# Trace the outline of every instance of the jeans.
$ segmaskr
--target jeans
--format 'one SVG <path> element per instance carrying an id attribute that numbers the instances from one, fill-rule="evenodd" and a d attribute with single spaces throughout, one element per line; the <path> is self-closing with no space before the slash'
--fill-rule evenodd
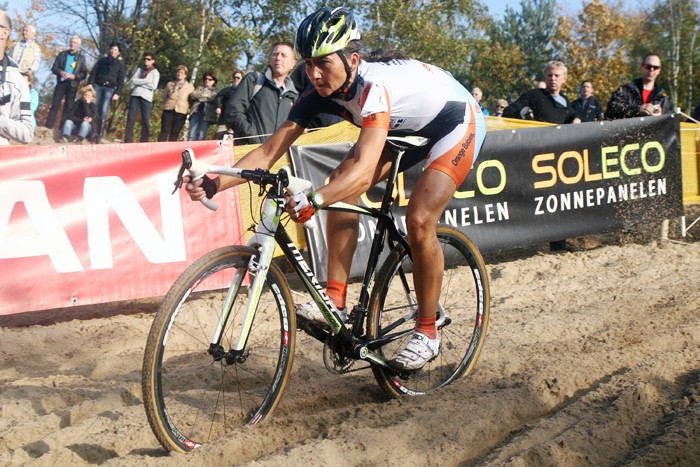
<path id="1" fill-rule="evenodd" d="M 197 141 L 204 140 L 209 127 L 211 122 L 204 120 L 204 115 L 198 112 L 194 112 L 190 117 L 190 122 L 189 141 Z"/>
<path id="2" fill-rule="evenodd" d="M 65 99 L 63 112 L 61 120 L 65 120 L 65 117 L 71 115 L 72 106 L 76 96 L 77 87 L 71 86 L 72 80 L 66 80 L 57 82 L 54 90 L 50 109 L 44 125 L 48 128 L 53 128 L 62 101 Z"/>
<path id="3" fill-rule="evenodd" d="M 104 132 L 104 125 L 115 90 L 115 88 L 94 84 L 94 87 L 96 95 L 96 103 L 98 111 L 100 134 L 101 136 Z"/>
<path id="4" fill-rule="evenodd" d="M 80 138 L 85 139 L 89 136 L 92 130 L 92 127 L 90 123 L 85 121 L 81 121 L 79 126 L 77 134 Z M 70 137 L 73 133 L 76 128 L 76 124 L 73 120 L 67 119 L 64 123 L 62 131 L 62 135 L 66 137 Z"/>
<path id="5" fill-rule="evenodd" d="M 132 96 L 130 100 L 127 121 L 125 131 L 125 142 L 129 143 L 133 141 L 133 132 L 138 110 L 140 109 L 141 115 L 141 133 L 140 142 L 148 142 L 150 137 L 150 122 L 152 106 L 152 102 L 149 101 L 142 97 Z"/>

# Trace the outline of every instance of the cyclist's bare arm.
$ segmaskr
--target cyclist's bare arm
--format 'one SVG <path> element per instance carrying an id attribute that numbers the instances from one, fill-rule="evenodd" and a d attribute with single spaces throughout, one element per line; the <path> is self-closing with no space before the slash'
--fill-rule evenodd
<path id="1" fill-rule="evenodd" d="M 273 166 L 275 162 L 281 158 L 295 140 L 302 134 L 305 129 L 301 126 L 294 122 L 287 120 L 271 135 L 269 139 L 253 150 L 234 164 L 234 168 L 247 169 L 254 169 L 258 168 L 269 169 Z M 217 186 L 217 193 L 245 182 L 245 180 L 238 178 L 225 175 L 222 175 L 214 180 Z M 189 179 L 185 186 L 189 195 L 192 200 L 199 201 L 206 196 L 204 191 L 201 187 L 202 179 L 191 181 Z"/>
<path id="2" fill-rule="evenodd" d="M 379 128 L 362 128 L 358 140 L 352 149 L 353 153 L 352 163 L 345 162 L 336 169 L 338 177 L 332 182 L 317 190 L 324 196 L 324 206 L 358 195 L 367 191 L 383 176 L 384 168 L 380 166 L 380 161 L 388 133 L 387 129 Z"/>

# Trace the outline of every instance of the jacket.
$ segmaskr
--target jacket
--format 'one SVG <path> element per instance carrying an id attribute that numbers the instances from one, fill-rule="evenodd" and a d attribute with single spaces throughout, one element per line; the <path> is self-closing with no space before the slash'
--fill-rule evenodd
<path id="1" fill-rule="evenodd" d="M 0 62 L 0 74 L 3 82 L 0 86 L 0 146 L 10 145 L 10 139 L 22 143 L 29 143 L 33 140 L 34 130 L 30 107 L 30 94 L 29 87 L 25 79 L 21 74 L 15 62 L 5 55 Z"/>
<path id="2" fill-rule="evenodd" d="M 69 118 L 75 123 L 78 128 L 86 116 L 92 118 L 91 124 L 94 133 L 95 129 L 95 124 L 97 116 L 97 106 L 95 102 L 88 103 L 82 98 L 75 101 L 73 104 Z"/>
<path id="3" fill-rule="evenodd" d="M 199 86 L 189 97 L 191 105 L 191 113 L 198 113 L 202 115 L 204 120 L 208 122 L 217 122 L 216 107 L 217 89 L 212 87 L 208 88 L 204 86 Z"/>
<path id="4" fill-rule="evenodd" d="M 226 111 L 230 99 L 235 92 L 237 85 L 231 84 L 233 85 L 228 86 L 217 93 L 214 104 L 215 109 L 221 109 L 221 113 L 219 114 L 217 123 L 220 125 L 226 125 Z"/>
<path id="5" fill-rule="evenodd" d="M 298 97 L 299 93 L 289 75 L 285 79 L 284 92 L 278 87 L 272 77 L 271 71 L 269 67 L 265 71 L 265 81 L 256 94 L 255 89 L 258 73 L 248 73 L 243 79 L 228 102 L 226 113 L 226 124 L 233 129 L 235 138 L 262 135 L 268 135 L 274 132 L 287 118 L 292 106 Z M 268 136 L 247 139 L 241 144 L 255 144 L 264 142 Z"/>
<path id="6" fill-rule="evenodd" d="M 594 96 L 587 98 L 580 98 L 572 103 L 572 107 L 579 117 L 582 122 L 590 122 L 603 119 L 604 115 L 602 105 L 599 99 Z"/>
<path id="7" fill-rule="evenodd" d="M 22 42 L 15 42 L 9 49 L 7 53 L 18 65 L 20 72 L 24 73 L 30 70 L 33 74 L 37 72 L 40 64 L 41 56 L 41 50 L 39 44 L 33 39 L 26 43 Z"/>
<path id="8" fill-rule="evenodd" d="M 160 75 L 159 71 L 154 67 L 149 70 L 138 68 L 133 75 L 131 83 L 131 97 L 140 97 L 152 103 L 154 91 L 156 90 L 159 83 Z"/>
<path id="9" fill-rule="evenodd" d="M 75 75 L 75 79 L 71 80 L 70 83 L 72 87 L 77 88 L 79 83 L 88 76 L 88 71 L 85 57 L 79 50 L 75 54 L 75 67 L 73 73 Z M 50 71 L 57 76 L 57 83 L 61 82 L 60 72 L 65 70 L 68 56 L 70 53 L 69 49 L 58 53 Z"/>
<path id="10" fill-rule="evenodd" d="M 606 118 L 611 120 L 646 116 L 646 114 L 640 112 L 640 107 L 644 104 L 642 96 L 643 83 L 641 78 L 639 78 L 618 88 L 613 94 L 609 100 L 605 114 Z M 664 89 L 655 84 L 649 98 L 649 103 L 661 105 L 661 114 L 671 113 L 672 105 Z"/>
<path id="11" fill-rule="evenodd" d="M 521 95 L 518 100 L 510 104 L 503 112 L 503 117 L 514 118 L 559 124 L 570 123 L 578 116 L 564 95 L 560 96 L 565 100 L 566 106 L 564 107 L 557 103 L 547 90 L 538 88 L 526 92 Z"/>
<path id="12" fill-rule="evenodd" d="M 122 61 L 119 57 L 115 58 L 111 56 L 107 56 L 99 59 L 91 71 L 88 80 L 89 84 L 96 84 L 116 89 L 115 90 L 115 94 L 119 96 L 125 81 L 125 70 Z"/>
<path id="13" fill-rule="evenodd" d="M 163 110 L 172 110 L 180 114 L 187 114 L 189 109 L 189 103 L 188 99 L 190 95 L 194 90 L 193 86 L 189 81 L 185 81 L 181 87 L 177 87 L 175 81 L 171 81 L 165 86 L 163 97 Z"/>

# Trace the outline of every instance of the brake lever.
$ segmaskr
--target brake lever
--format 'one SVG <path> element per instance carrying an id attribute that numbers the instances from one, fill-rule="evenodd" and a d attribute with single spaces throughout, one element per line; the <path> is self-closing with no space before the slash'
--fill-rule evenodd
<path id="1" fill-rule="evenodd" d="M 183 178 L 185 170 L 192 168 L 192 161 L 193 155 L 190 151 L 192 150 L 187 149 L 181 153 L 182 162 L 178 173 L 177 180 L 174 182 L 175 188 L 172 194 L 176 193 L 182 186 L 183 182 L 184 182 Z"/>
<path id="2" fill-rule="evenodd" d="M 174 194 L 181 188 L 184 181 L 183 179 L 185 170 L 187 169 L 184 163 L 183 163 L 180 168 L 177 176 L 177 180 L 174 183 L 175 188 L 171 194 Z"/>

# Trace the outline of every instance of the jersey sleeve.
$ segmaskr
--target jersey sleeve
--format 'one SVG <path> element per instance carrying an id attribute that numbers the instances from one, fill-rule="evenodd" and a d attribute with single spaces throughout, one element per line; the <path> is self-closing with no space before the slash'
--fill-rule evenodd
<path id="1" fill-rule="evenodd" d="M 322 113 L 334 115 L 347 119 L 343 108 L 339 105 L 328 98 L 324 98 L 318 94 L 314 87 L 310 86 L 301 94 L 292 107 L 288 116 L 288 120 L 292 121 L 305 128 L 309 128 L 313 118 L 317 115 Z"/>
<path id="2" fill-rule="evenodd" d="M 383 128 L 389 131 L 390 123 L 390 118 L 391 112 L 389 95 L 387 89 L 382 85 L 371 83 L 364 90 L 361 102 L 361 106 L 362 128 Z"/>

